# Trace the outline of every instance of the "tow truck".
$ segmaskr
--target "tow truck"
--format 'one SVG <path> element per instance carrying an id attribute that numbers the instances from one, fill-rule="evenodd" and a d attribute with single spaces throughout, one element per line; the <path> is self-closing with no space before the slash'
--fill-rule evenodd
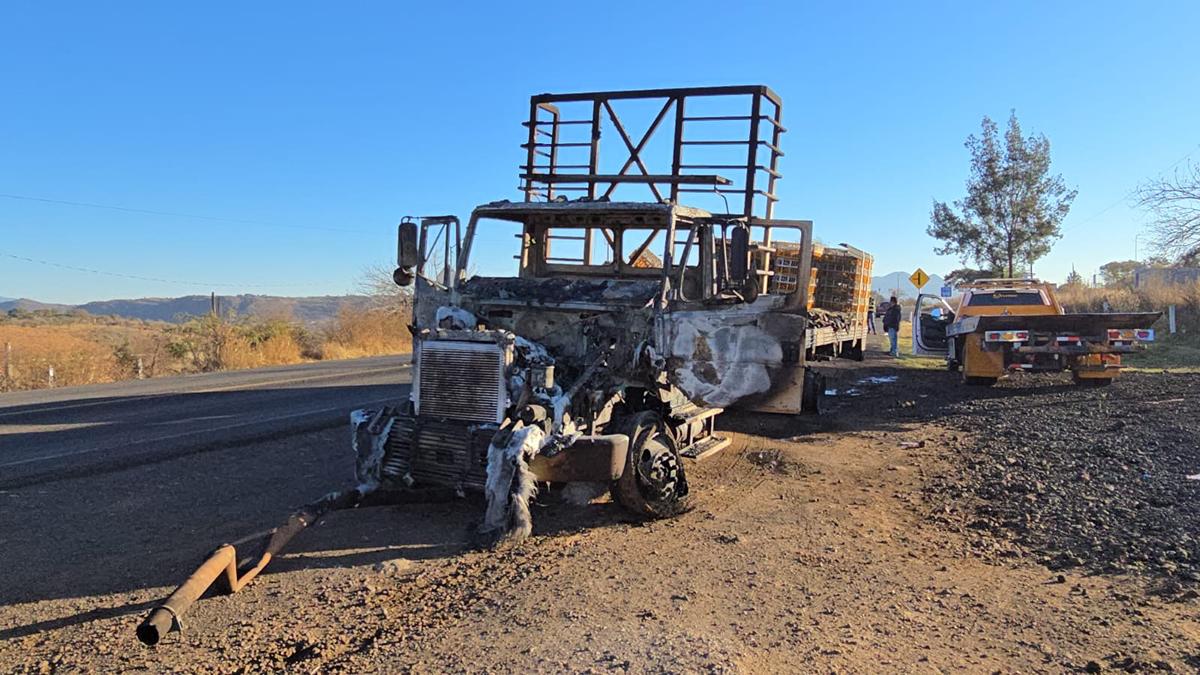
<path id="1" fill-rule="evenodd" d="M 1016 371 L 1053 372 L 1070 370 L 1077 385 L 1103 386 L 1110 384 L 1122 369 L 1121 356 L 1142 349 L 1156 337 L 1152 326 L 1161 316 L 1161 312 L 1117 313 L 1067 313 L 1057 297 L 1054 285 L 1034 279 L 985 278 L 960 286 L 961 295 L 956 309 L 940 296 L 919 294 L 911 316 L 914 355 L 945 356 L 949 371 L 960 371 L 963 384 L 989 386 L 1008 373 Z"/>

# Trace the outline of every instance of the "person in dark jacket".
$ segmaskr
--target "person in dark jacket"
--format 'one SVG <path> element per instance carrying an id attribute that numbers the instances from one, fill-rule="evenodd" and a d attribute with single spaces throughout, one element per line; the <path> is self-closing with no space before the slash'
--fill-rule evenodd
<path id="1" fill-rule="evenodd" d="M 898 357 L 898 332 L 900 327 L 901 317 L 901 307 L 894 295 L 889 300 L 888 306 L 883 318 L 882 326 L 889 338 L 890 344 L 890 348 L 889 352 L 892 357 Z"/>

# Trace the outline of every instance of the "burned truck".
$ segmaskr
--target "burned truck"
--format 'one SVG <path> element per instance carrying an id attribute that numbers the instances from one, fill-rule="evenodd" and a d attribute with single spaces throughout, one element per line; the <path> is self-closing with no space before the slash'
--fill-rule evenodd
<path id="1" fill-rule="evenodd" d="M 729 406 L 791 415 L 813 409 L 824 387 L 807 359 L 837 341 L 851 353 L 856 333 L 824 329 L 818 343 L 807 283 L 774 284 L 776 246 L 787 247 L 802 278 L 807 279 L 813 250 L 811 221 L 773 218 L 779 172 L 782 103 L 766 86 L 748 86 L 533 96 L 530 105 L 522 180 L 523 201 L 500 201 L 477 206 L 465 223 L 451 215 L 407 218 L 398 227 L 396 283 L 413 289 L 414 374 L 410 396 L 397 405 L 353 414 L 358 487 L 310 505 L 271 538 L 258 564 L 237 565 L 231 552 L 205 574 L 226 573 L 232 589 L 246 583 L 242 569 L 256 573 L 290 536 L 329 510 L 432 488 L 485 495 L 486 506 L 478 532 L 483 544 L 530 534 L 529 503 L 539 485 L 561 485 L 585 499 L 609 490 L 615 502 L 641 517 L 666 517 L 685 509 L 689 493 L 686 463 L 718 451 L 730 443 L 714 427 L 715 418 Z M 616 109 L 631 101 L 652 105 L 640 140 L 630 135 Z M 657 165 L 649 155 L 650 140 L 669 116 L 674 130 Z M 602 130 L 625 150 L 606 173 L 599 159 Z M 492 276 L 474 272 L 513 255 L 516 275 Z M 736 159 L 684 159 L 710 148 L 735 149 Z M 180 603 L 169 601 L 157 624 L 168 627 Z M 635 189 L 650 198 L 628 201 L 616 193 Z M 684 206 L 689 195 L 719 207 Z M 708 106 L 716 100 L 727 106 L 717 115 Z M 710 170 L 734 171 L 736 182 Z"/>
<path id="2" fill-rule="evenodd" d="M 614 501 L 640 516 L 661 517 L 680 510 L 689 492 L 684 461 L 718 451 L 729 442 L 714 431 L 714 418 L 729 406 L 792 414 L 812 407 L 820 394 L 820 380 L 805 364 L 811 322 L 806 284 L 782 293 L 771 282 L 774 237 L 800 252 L 802 270 L 811 266 L 812 223 L 771 218 L 778 172 L 779 100 L 764 87 L 536 96 L 532 99 L 524 202 L 498 202 L 477 206 L 464 226 L 454 215 L 410 219 L 399 225 L 397 283 L 414 286 L 414 382 L 410 399 L 399 407 L 360 415 L 363 428 L 376 430 L 360 440 L 360 481 L 394 490 L 428 483 L 484 492 L 489 500 L 481 532 L 486 539 L 529 534 L 528 500 L 535 484 L 578 484 L 610 489 Z M 745 182 L 765 173 L 769 187 L 763 192 L 749 182 L 735 189 L 722 176 L 684 173 L 678 156 L 691 142 L 680 129 L 685 122 L 717 120 L 682 113 L 693 98 L 739 95 L 749 100 L 749 137 L 737 140 L 755 156 L 740 168 Z M 566 173 L 555 163 L 567 142 L 558 140 L 559 129 L 576 120 L 560 120 L 557 103 L 586 101 L 611 115 L 633 159 L 616 175 Z M 634 141 L 624 134 L 610 101 L 630 97 L 667 99 L 663 109 L 676 108 L 675 168 L 668 174 L 648 175 Z M 471 274 L 489 230 L 515 234 L 516 276 L 502 277 Z M 679 195 L 695 185 L 741 197 L 742 212 L 714 212 L 680 204 Z M 615 186 L 633 183 L 654 187 L 659 201 L 610 201 Z M 570 185 L 584 188 L 583 197 L 569 200 L 561 190 Z M 766 206 L 764 215 L 754 215 L 756 197 Z M 771 141 L 758 135 L 769 124 Z M 627 173 L 635 163 L 643 173 Z"/>

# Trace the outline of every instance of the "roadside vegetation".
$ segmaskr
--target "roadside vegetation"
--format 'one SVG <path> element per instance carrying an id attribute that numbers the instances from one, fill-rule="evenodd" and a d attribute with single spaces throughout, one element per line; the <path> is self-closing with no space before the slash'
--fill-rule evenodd
<path id="1" fill-rule="evenodd" d="M 1155 324 L 1156 341 L 1148 346 L 1147 350 L 1125 357 L 1124 362 L 1132 368 L 1200 372 L 1200 281 L 1189 284 L 1152 284 L 1138 288 L 1117 284 L 1107 286 L 1091 287 L 1080 284 L 1067 284 L 1058 289 L 1059 298 L 1069 312 L 1140 311 L 1162 311 L 1164 316 Z M 1174 305 L 1176 312 L 1176 334 L 1169 333 L 1167 309 Z"/>
<path id="2" fill-rule="evenodd" d="M 93 316 L 82 312 L 14 311 L 0 317 L 0 391 L 21 390 L 112 382 L 123 380 L 351 358 L 407 352 L 411 347 L 407 307 L 381 303 L 368 309 L 344 307 L 331 322 L 313 327 L 285 318 L 218 316 L 183 317 L 179 323 L 157 322 Z"/>

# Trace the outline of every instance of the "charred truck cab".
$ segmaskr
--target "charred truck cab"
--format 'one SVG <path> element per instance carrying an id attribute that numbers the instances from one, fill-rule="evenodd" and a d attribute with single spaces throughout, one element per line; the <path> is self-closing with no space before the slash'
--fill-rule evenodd
<path id="1" fill-rule="evenodd" d="M 465 226 L 452 215 L 406 219 L 399 227 L 397 283 L 414 286 L 413 322 L 415 373 L 410 400 L 398 407 L 358 414 L 359 480 L 388 490 L 431 484 L 485 492 L 489 504 L 481 532 L 488 539 L 529 534 L 528 501 L 538 483 L 577 483 L 589 490 L 610 489 L 615 502 L 642 516 L 659 517 L 678 512 L 688 495 L 684 458 L 701 458 L 728 445 L 714 430 L 714 418 L 728 406 L 792 414 L 814 407 L 823 387 L 806 365 L 807 284 L 782 294 L 771 284 L 773 239 L 801 249 L 802 269 L 810 267 L 812 222 L 772 218 L 778 170 L 781 103 L 765 86 L 720 88 L 534 96 L 531 103 L 523 202 L 500 201 L 476 207 Z M 688 123 L 719 121 L 750 128 L 749 137 L 730 142 L 741 147 L 738 171 L 742 186 L 718 175 L 683 171 L 716 165 L 682 165 Z M 671 171 L 650 175 L 640 150 L 672 109 L 676 128 Z M 518 244 L 509 251 L 519 261 L 516 277 L 472 275 L 483 252 L 481 241 L 495 241 L 515 233 Z M 663 106 L 640 143 L 626 135 L 613 103 L 630 98 L 655 99 Z M 600 112 L 612 120 L 630 157 L 613 175 L 596 173 Z M 749 104 L 739 115 L 687 117 L 684 112 L 689 102 L 717 97 Z M 742 211 L 716 213 L 678 203 L 689 192 L 716 196 L 727 211 L 731 194 Z M 566 173 L 561 153 L 579 145 L 589 148 L 585 173 Z M 559 140 L 560 131 L 576 121 L 592 127 L 591 142 L 577 144 Z M 633 183 L 656 201 L 612 201 L 613 190 Z M 561 104 L 584 104 L 593 119 L 561 120 Z M 573 188 L 584 195 L 572 200 L 563 195 Z"/>
<path id="2" fill-rule="evenodd" d="M 679 508 L 688 491 L 682 457 L 700 458 L 729 443 L 714 433 L 714 417 L 733 404 L 776 412 L 799 413 L 814 392 L 805 390 L 806 370 L 800 342 L 807 325 L 804 288 L 787 295 L 764 292 L 764 245 L 751 245 L 751 228 L 792 229 L 802 242 L 811 239 L 810 223 L 723 216 L 672 204 L 566 201 L 487 204 L 475 209 L 459 241 L 458 221 L 442 217 L 419 220 L 417 240 L 428 243 L 412 268 L 399 268 L 397 278 L 415 283 L 413 319 L 415 373 L 411 399 L 397 410 L 360 415 L 366 421 L 388 416 L 386 442 L 363 439 L 362 447 L 383 447 L 380 459 L 364 458 L 359 480 L 389 488 L 429 483 L 486 491 L 490 516 L 513 516 L 508 509 L 490 506 L 528 489 L 522 481 L 611 485 L 613 498 L 643 516 L 666 516 Z M 498 221 L 514 223 L 520 228 L 519 273 L 514 277 L 470 276 L 471 253 L 480 230 Z M 459 253 L 449 275 L 429 244 L 448 239 Z M 519 508 L 516 522 L 488 520 L 488 531 L 526 533 L 530 524 Z"/>

